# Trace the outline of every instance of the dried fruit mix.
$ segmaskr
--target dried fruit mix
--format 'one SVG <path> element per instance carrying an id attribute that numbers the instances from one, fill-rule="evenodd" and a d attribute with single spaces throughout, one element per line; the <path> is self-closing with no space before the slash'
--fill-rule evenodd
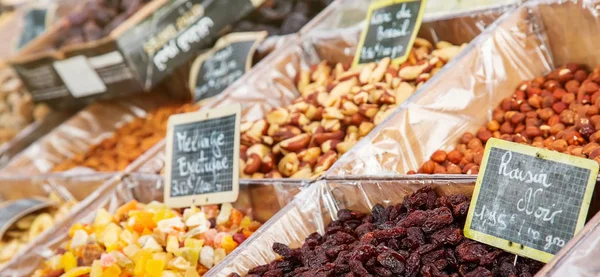
<path id="1" fill-rule="evenodd" d="M 200 107 L 189 104 L 183 105 L 172 105 L 161 107 L 150 113 L 145 118 L 137 118 L 119 128 L 113 136 L 104 140 L 97 144 L 92 146 L 85 154 L 78 154 L 73 157 L 58 164 L 54 167 L 53 171 L 65 171 L 76 167 L 81 166 L 104 172 L 121 171 L 125 169 L 128 165 L 161 140 L 165 139 L 168 119 L 171 115 L 195 111 Z"/>
<path id="2" fill-rule="evenodd" d="M 418 38 L 409 56 L 408 61 L 400 65 L 392 64 L 389 58 L 351 69 L 341 64 L 330 65 L 326 61 L 314 66 L 308 71 L 302 71 L 298 76 L 297 87 L 301 95 L 293 104 L 283 108 L 277 108 L 267 114 L 265 119 L 243 123 L 241 129 L 241 177 L 246 178 L 279 178 L 283 177 L 298 178 L 312 178 L 325 172 L 342 155 L 394 111 L 394 108 L 405 100 L 420 86 L 439 71 L 441 67 L 458 54 L 462 48 L 446 42 L 440 42 L 435 47 L 427 40 Z"/>
<path id="3" fill-rule="evenodd" d="M 86 276 L 90 277 L 119 276 L 201 276 L 249 237 L 261 225 L 229 204 L 205 206 L 200 208 L 194 207 L 183 210 L 173 210 L 158 202 L 143 204 L 132 201 L 117 209 L 113 216 L 103 209 L 99 210 L 92 224 L 74 224 L 69 231 L 70 240 L 50 258 L 32 275 L 37 277 L 50 276 Z"/>
<path id="4" fill-rule="evenodd" d="M 493 111 L 491 120 L 474 134 L 467 132 L 463 134 L 454 150 L 449 152 L 439 150 L 432 154 L 429 161 L 425 162 L 418 170 L 418 173 L 431 174 L 477 174 L 481 163 L 486 142 L 491 138 L 496 138 L 552 150 L 580 157 L 592 159 L 600 164 L 600 66 L 590 72 L 583 66 L 578 64 L 567 64 L 553 71 L 545 76 L 522 82 L 511 96 L 504 99 Z M 407 174 L 413 174 L 417 172 L 411 171 Z"/>
<path id="5" fill-rule="evenodd" d="M 54 207 L 48 208 L 36 213 L 28 215 L 20 219 L 6 231 L 0 242 L 0 266 L 7 263 L 29 244 L 33 240 L 42 233 L 54 226 L 56 222 L 66 217 L 71 209 L 77 204 L 74 200 L 64 201 L 63 199 L 53 194 L 49 198 L 57 203 Z"/>
<path id="6" fill-rule="evenodd" d="M 325 234 L 312 233 L 300 248 L 292 249 L 283 244 L 275 243 L 272 248 L 281 258 L 270 263 L 253 268 L 249 271 L 247 276 L 402 276 L 412 277 L 417 276 L 475 277 L 494 276 L 531 277 L 544 265 L 539 262 L 520 257 L 515 261 L 515 256 L 504 251 L 464 238 L 462 231 L 470 201 L 466 195 L 455 195 L 438 197 L 431 187 L 426 187 L 405 198 L 404 203 L 385 208 L 381 205 L 375 205 L 370 216 L 355 211 L 343 210 L 338 211 L 338 219 L 327 226 Z"/>

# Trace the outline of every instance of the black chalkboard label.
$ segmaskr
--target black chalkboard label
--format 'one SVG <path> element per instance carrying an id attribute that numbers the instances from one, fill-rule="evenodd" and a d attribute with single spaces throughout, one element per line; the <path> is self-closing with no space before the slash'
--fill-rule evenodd
<path id="1" fill-rule="evenodd" d="M 366 25 L 362 33 L 354 60 L 354 65 L 376 62 L 387 57 L 391 58 L 393 63 L 402 63 L 407 59 L 421 24 L 426 0 L 384 0 L 382 1 L 374 1 L 370 6 L 367 14 Z"/>
<path id="2" fill-rule="evenodd" d="M 26 215 L 34 212 L 38 210 L 46 208 L 55 204 L 48 199 L 40 198 L 26 198 L 8 202 L 0 205 L 0 210 L 3 212 L 0 212 L 0 239 L 6 231 L 18 220 Z"/>
<path id="3" fill-rule="evenodd" d="M 464 230 L 466 237 L 503 249 L 516 254 L 545 262 L 550 261 L 553 257 L 584 225 L 598 173 L 598 165 L 595 161 L 525 145 L 490 138 L 487 144 Z"/>
<path id="4" fill-rule="evenodd" d="M 220 39 L 212 50 L 198 57 L 194 62 L 190 71 L 190 87 L 194 93 L 194 100 L 196 102 L 218 95 L 239 78 L 251 67 L 253 55 L 259 42 L 267 36 L 267 32 L 252 32 L 250 33 L 233 33 L 225 36 Z"/>
<path id="5" fill-rule="evenodd" d="M 47 9 L 33 9 L 28 11 L 24 17 L 24 24 L 23 31 L 20 37 L 17 48 L 19 49 L 37 37 L 41 34 L 46 30 L 46 23 Z"/>
<path id="6" fill-rule="evenodd" d="M 186 207 L 192 205 L 200 205 L 233 202 L 237 199 L 239 188 L 239 147 L 240 141 L 239 130 L 241 110 L 240 104 L 211 110 L 195 112 L 171 116 L 168 123 L 166 153 L 166 180 L 164 197 L 165 203 L 171 207 Z"/>

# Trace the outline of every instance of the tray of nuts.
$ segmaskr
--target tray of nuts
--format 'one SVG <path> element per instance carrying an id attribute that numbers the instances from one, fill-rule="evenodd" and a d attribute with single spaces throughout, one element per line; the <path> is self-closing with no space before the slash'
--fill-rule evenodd
<path id="1" fill-rule="evenodd" d="M 456 62 L 455 67 L 461 69 L 451 71 L 434 81 L 419 95 L 413 98 L 368 137 L 363 145 L 345 157 L 329 172 L 329 176 L 421 174 L 477 174 L 486 142 L 491 137 L 527 144 L 600 161 L 598 146 L 600 117 L 598 110 L 598 90 L 600 78 L 600 52 L 595 45 L 600 29 L 600 21 L 595 11 L 584 4 L 576 1 L 531 1 L 514 12 L 507 14 L 480 36 L 462 60 Z M 566 26 L 553 24 L 558 20 L 584 26 L 582 33 L 594 39 L 580 39 L 572 36 L 572 32 Z"/>
<path id="2" fill-rule="evenodd" d="M 20 254 L 25 253 L 32 245 L 36 245 L 41 237 L 55 226 L 68 219 L 71 212 L 81 206 L 77 203 L 82 201 L 115 175 L 109 174 L 96 174 L 79 178 L 72 176 L 48 175 L 31 178 L 27 176 L 4 177 L 0 178 L 0 197 L 2 203 L 29 198 L 42 198 L 51 201 L 52 205 L 15 219 L 13 224 L 5 226 L 3 235 L 0 239 L 0 268 L 2 268 Z"/>
<path id="3" fill-rule="evenodd" d="M 323 174 L 340 157 L 381 122 L 433 76 L 442 71 L 445 64 L 458 55 L 465 45 L 479 34 L 484 26 L 488 25 L 513 6 L 491 9 L 456 15 L 425 19 L 408 62 L 400 66 L 392 65 L 389 59 L 355 68 L 348 68 L 361 30 L 359 22 L 363 18 L 354 18 L 354 26 L 323 31 L 318 22 L 310 25 L 315 31 L 303 30 L 299 38 L 276 51 L 244 77 L 202 108 L 206 109 L 234 103 L 242 103 L 243 110 L 241 142 L 242 178 L 280 178 L 311 179 Z M 319 16 L 320 22 L 328 27 L 340 21 L 335 18 L 344 13 L 346 6 L 341 4 L 337 8 L 328 10 Z M 143 172 L 156 172 L 162 169 L 163 155 L 157 155 L 156 160 L 143 163 L 153 168 L 139 167 Z M 357 8 L 351 4 L 347 8 Z M 362 8 L 369 6 L 364 2 Z"/>
<path id="4" fill-rule="evenodd" d="M 449 180 L 442 178 L 418 179 L 386 179 L 327 181 L 317 181 L 297 195 L 294 200 L 272 219 L 263 226 L 260 235 L 252 237 L 244 247 L 236 250 L 219 265 L 215 267 L 213 276 L 225 277 L 244 276 L 259 276 L 316 275 L 327 272 L 333 276 L 533 276 L 543 267 L 542 263 L 514 255 L 465 238 L 462 231 L 475 180 L 471 178 Z"/>
<path id="5" fill-rule="evenodd" d="M 168 104 L 177 105 L 159 94 L 152 94 L 142 98 L 130 98 L 117 101 L 110 101 L 98 102 L 85 108 L 11 159 L 1 171 L 4 174 L 18 175 L 47 173 L 53 171 L 62 171 L 76 167 L 84 167 L 98 171 L 120 171 L 129 160 L 133 160 L 145 147 L 150 147 L 155 139 L 153 131 L 159 132 L 171 113 L 177 111 L 177 106 L 155 110 Z M 152 115 L 152 119 L 143 119 L 148 115 Z"/>
<path id="6" fill-rule="evenodd" d="M 123 179 L 107 183 L 92 196 L 85 208 L 77 210 L 67 223 L 58 225 L 53 233 L 40 237 L 40 242 L 26 254 L 19 257 L 0 272 L 1 276 L 78 276 L 86 275 L 93 276 L 147 276 L 203 276 L 214 266 L 256 232 L 260 232 L 259 227 L 282 208 L 303 186 L 302 182 L 272 184 L 247 182 L 240 185 L 240 196 L 236 202 L 218 205 L 172 209 L 162 204 L 162 176 L 134 174 Z M 274 204 L 265 206 L 264 201 Z"/>

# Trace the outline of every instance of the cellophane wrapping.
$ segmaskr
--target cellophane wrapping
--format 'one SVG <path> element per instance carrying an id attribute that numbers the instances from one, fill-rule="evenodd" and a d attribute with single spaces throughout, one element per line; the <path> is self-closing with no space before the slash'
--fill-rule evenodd
<path id="1" fill-rule="evenodd" d="M 359 38 L 370 1 L 366 0 L 341 0 L 333 3 L 313 21 L 305 26 L 296 38 L 291 38 L 288 43 L 276 50 L 221 94 L 206 102 L 202 109 L 210 109 L 237 103 L 242 104 L 242 121 L 250 121 L 261 119 L 273 108 L 286 106 L 292 103 L 300 94 L 296 87 L 296 78 L 300 71 L 325 60 L 334 63 L 350 64 L 355 53 Z M 513 4 L 493 8 L 425 17 L 418 36 L 433 42 L 446 41 L 456 45 L 470 42 L 504 13 L 514 9 Z M 146 172 L 156 172 L 155 167 L 164 165 L 164 142 L 157 144 L 155 150 L 141 157 L 137 164 L 151 164 L 153 168 L 137 166 L 135 170 Z M 442 75 L 452 72 L 455 62 L 451 61 L 438 75 Z M 454 60 L 461 60 L 465 51 Z M 153 157 L 150 153 L 157 153 Z"/>
<path id="2" fill-rule="evenodd" d="M 154 174 L 131 174 L 112 179 L 93 190 L 86 191 L 90 196 L 83 201 L 85 205 L 73 212 L 68 219 L 62 222 L 38 238 L 34 246 L 28 248 L 26 252 L 16 258 L 0 272 L 1 277 L 10 276 L 14 277 L 21 276 L 30 276 L 47 258 L 51 257 L 61 244 L 68 239 L 68 231 L 73 224 L 80 223 L 93 223 L 97 209 L 103 208 L 113 214 L 118 207 L 132 200 L 136 200 L 141 203 L 148 203 L 152 201 L 162 202 L 164 177 Z M 233 207 L 247 214 L 252 215 L 254 219 L 263 223 L 267 221 L 288 203 L 292 201 L 293 197 L 305 187 L 307 183 L 299 182 L 266 182 L 258 180 L 240 183 L 240 193 L 237 201 L 232 203 Z M 260 227 L 256 234 L 260 233 Z"/>
<path id="3" fill-rule="evenodd" d="M 465 56 L 455 61 L 452 67 L 426 85 L 374 130 L 330 169 L 327 176 L 398 176 L 419 168 L 438 149 L 453 150 L 462 134 L 467 131 L 474 133 L 492 118 L 492 111 L 504 98 L 512 95 L 520 83 L 548 73 L 555 68 L 568 63 L 581 63 L 592 69 L 600 64 L 600 51 L 597 46 L 600 39 L 600 19 L 594 1 L 546 1 L 528 1 L 513 12 L 506 14 L 491 26 L 464 51 Z"/>
<path id="4" fill-rule="evenodd" d="M 52 235 L 61 224 L 70 220 L 70 216 L 85 207 L 89 202 L 90 197 L 96 196 L 94 191 L 101 188 L 106 183 L 117 176 L 114 174 L 97 174 L 81 176 L 82 175 L 50 174 L 51 175 L 27 176 L 4 176 L 0 177 L 0 201 L 5 202 L 27 198 L 38 197 L 47 198 L 51 195 L 59 198 L 62 202 L 75 201 L 78 203 L 69 211 L 68 215 L 63 217 L 55 223 L 54 227 L 50 228 L 36 238 L 28 242 L 28 245 L 13 257 L 12 262 L 16 261 L 20 254 L 28 253 L 43 241 L 46 235 Z M 0 265 L 0 269 L 6 267 Z"/>
<path id="5" fill-rule="evenodd" d="M 316 181 L 296 196 L 293 201 L 280 211 L 268 222 L 251 237 L 245 245 L 235 250 L 218 265 L 209 272 L 210 276 L 226 277 L 230 274 L 235 272 L 243 276 L 251 269 L 257 266 L 269 263 L 278 257 L 276 253 L 271 250 L 274 242 L 286 244 L 293 248 L 300 247 L 308 236 L 314 232 L 324 233 L 326 226 L 334 219 L 339 209 L 350 209 L 368 213 L 374 205 L 379 204 L 386 206 L 401 203 L 405 197 L 425 186 L 432 186 L 439 195 L 451 195 L 461 193 L 471 197 L 474 188 L 475 178 L 456 178 L 418 179 L 414 178 L 394 179 L 368 179 L 324 180 Z"/>

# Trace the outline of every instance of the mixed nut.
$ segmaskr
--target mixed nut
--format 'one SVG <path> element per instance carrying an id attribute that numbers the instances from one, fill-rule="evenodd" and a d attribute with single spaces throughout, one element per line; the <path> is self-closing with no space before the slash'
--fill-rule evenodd
<path id="1" fill-rule="evenodd" d="M 84 154 L 78 154 L 73 157 L 58 164 L 53 168 L 53 172 L 71 170 L 76 167 L 85 167 L 93 169 L 97 171 L 108 172 L 122 171 L 132 162 L 157 143 L 164 139 L 166 132 L 168 119 L 171 115 L 195 111 L 198 107 L 191 104 L 186 104 L 182 105 L 172 105 L 161 107 L 150 113 L 145 118 L 137 118 L 119 128 L 114 135 L 94 145 Z"/>
<path id="2" fill-rule="evenodd" d="M 422 173 L 427 174 L 477 174 L 481 163 L 486 142 L 491 138 L 496 138 L 552 150 L 580 157 L 592 159 L 600 164 L 600 66 L 589 72 L 584 66 L 577 64 L 568 64 L 558 68 L 545 76 L 522 82 L 511 96 L 504 99 L 493 111 L 491 120 L 474 134 L 468 132 L 464 133 L 455 149 L 449 152 L 439 150 L 433 153 L 428 161 L 423 164 L 417 172 L 409 170 L 408 174 Z"/>
<path id="3" fill-rule="evenodd" d="M 66 217 L 71 209 L 76 205 L 76 201 L 72 200 L 66 201 L 53 194 L 49 197 L 57 204 L 50 208 L 45 209 L 37 213 L 28 215 L 20 219 L 4 233 L 2 240 L 0 240 L 0 266 L 6 264 L 22 250 L 32 241 L 42 233 L 54 226 L 55 223 Z"/>
<path id="4" fill-rule="evenodd" d="M 67 17 L 68 23 L 67 29 L 54 42 L 54 48 L 97 40 L 109 35 L 111 31 L 127 20 L 131 16 L 151 0 L 92 0 L 86 2 L 83 7 L 70 13 Z"/>
<path id="5" fill-rule="evenodd" d="M 335 161 L 393 112 L 395 107 L 413 94 L 415 90 L 440 70 L 440 68 L 460 52 L 461 47 L 445 42 L 439 42 L 435 47 L 425 39 L 418 38 L 406 62 L 400 65 L 395 64 L 388 58 L 351 69 L 340 63 L 331 65 L 325 61 L 312 67 L 307 71 L 302 71 L 297 78 L 297 87 L 301 96 L 290 105 L 284 108 L 277 108 L 269 112 L 263 120 L 242 123 L 240 173 L 242 178 L 313 178 L 322 174 L 333 165 Z"/>
<path id="6" fill-rule="evenodd" d="M 228 204 L 204 206 L 200 208 L 193 207 L 182 210 L 174 210 L 158 202 L 142 204 L 134 200 L 118 208 L 113 216 L 103 209 L 98 210 L 92 224 L 74 224 L 69 231 L 69 240 L 32 275 L 36 277 L 62 276 L 69 277 L 83 276 L 94 277 L 144 276 L 155 277 L 175 277 L 179 276 L 194 277 L 201 276 L 236 248 L 262 225 Z"/>
<path id="7" fill-rule="evenodd" d="M 515 256 L 501 250 L 465 238 L 462 231 L 470 203 L 469 198 L 462 194 L 438 197 L 431 187 L 426 187 L 405 198 L 404 203 L 385 208 L 379 204 L 374 206 L 369 216 L 356 211 L 342 210 L 338 211 L 338 219 L 328 225 L 324 234 L 312 233 L 300 248 L 290 249 L 286 244 L 274 243 L 273 249 L 281 258 L 268 264 L 259 266 L 249 270 L 247 277 L 267 276 L 402 276 L 489 277 L 493 276 L 530 277 L 542 268 L 543 263 L 520 257 L 515 260 Z M 229 277 L 240 277 L 236 273 Z"/>
<path id="8" fill-rule="evenodd" d="M 241 21 L 234 25 L 233 31 L 237 32 L 258 31 L 267 31 L 271 36 L 292 34 L 297 32 L 323 9 L 330 4 L 334 0 L 266 0 L 258 9 Z"/>
<path id="9" fill-rule="evenodd" d="M 49 107 L 44 104 L 34 104 L 31 95 L 25 89 L 22 83 L 11 70 L 5 69 L 0 69 L 0 145 L 13 139 L 19 132 L 30 124 L 35 121 L 42 120 L 50 111 Z"/>

